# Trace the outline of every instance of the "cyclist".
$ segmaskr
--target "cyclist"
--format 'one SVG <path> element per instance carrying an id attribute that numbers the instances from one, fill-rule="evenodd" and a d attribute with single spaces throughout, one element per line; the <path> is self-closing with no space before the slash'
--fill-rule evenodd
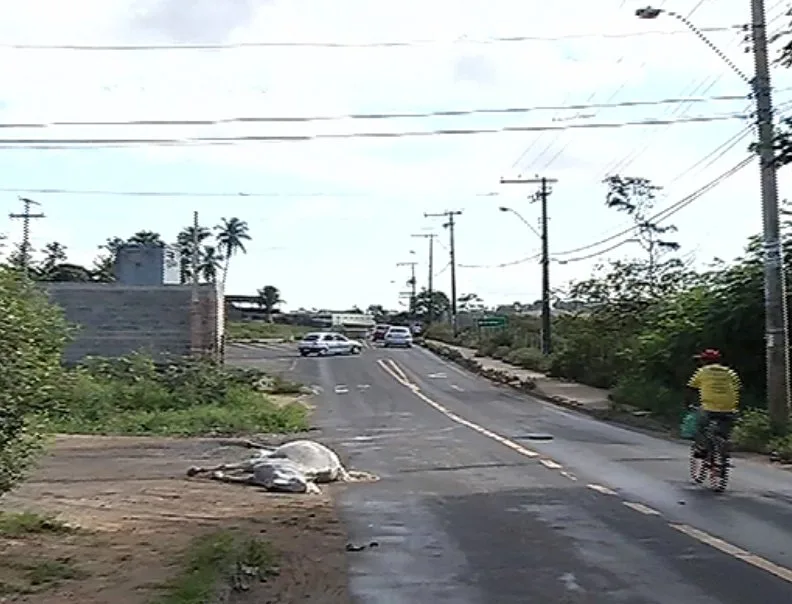
<path id="1" fill-rule="evenodd" d="M 715 419 L 718 423 L 718 427 L 720 432 L 728 442 L 735 419 L 739 404 L 741 385 L 740 378 L 735 371 L 721 363 L 721 353 L 715 349 L 706 349 L 695 357 L 700 365 L 691 377 L 687 384 L 691 399 L 698 392 L 700 407 L 695 438 L 696 449 L 694 455 L 699 458 L 705 457 L 706 449 L 704 430 L 711 419 Z"/>

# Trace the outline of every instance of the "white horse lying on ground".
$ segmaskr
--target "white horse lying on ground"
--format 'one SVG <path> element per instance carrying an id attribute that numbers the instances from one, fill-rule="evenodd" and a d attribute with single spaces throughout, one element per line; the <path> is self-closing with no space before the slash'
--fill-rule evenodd
<path id="1" fill-rule="evenodd" d="M 344 468 L 336 453 L 327 447 L 317 442 L 308 440 L 295 440 L 276 447 L 270 447 L 249 441 L 235 442 L 240 446 L 257 449 L 257 454 L 245 461 L 237 463 L 223 464 L 211 468 L 191 467 L 186 474 L 191 477 L 201 474 L 209 474 L 212 479 L 228 483 L 243 484 L 262 487 L 270 491 L 297 493 L 320 493 L 318 483 L 363 481 L 376 479 L 368 473 L 349 471 Z"/>

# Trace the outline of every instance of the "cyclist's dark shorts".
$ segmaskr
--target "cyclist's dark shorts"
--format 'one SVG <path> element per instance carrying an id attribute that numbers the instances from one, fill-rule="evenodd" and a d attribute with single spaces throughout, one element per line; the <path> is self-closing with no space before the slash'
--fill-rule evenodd
<path id="1" fill-rule="evenodd" d="M 736 418 L 736 412 L 724 412 L 704 411 L 702 410 L 699 415 L 699 429 L 702 430 L 707 425 L 710 420 L 716 420 L 718 427 L 718 431 L 723 437 L 727 439 L 730 437 Z"/>

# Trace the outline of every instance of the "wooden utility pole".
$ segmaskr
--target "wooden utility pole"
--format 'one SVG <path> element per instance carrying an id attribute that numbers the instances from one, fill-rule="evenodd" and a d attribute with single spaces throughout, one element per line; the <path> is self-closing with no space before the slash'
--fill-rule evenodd
<path id="1" fill-rule="evenodd" d="M 457 310 L 456 266 L 455 247 L 455 217 L 461 215 L 463 211 L 447 211 L 440 213 L 424 213 L 424 217 L 444 217 L 448 221 L 442 225 L 449 230 L 450 240 L 449 250 L 450 256 L 451 282 L 451 313 L 452 327 L 454 335 L 458 333 Z"/>
<path id="2" fill-rule="evenodd" d="M 500 184 L 539 184 L 540 188 L 534 199 L 541 201 L 541 228 L 542 250 L 541 258 L 542 268 L 542 353 L 548 355 L 552 353 L 552 332 L 550 281 L 550 268 L 547 201 L 551 191 L 548 185 L 552 183 L 558 183 L 557 179 L 541 177 L 530 179 L 507 179 L 501 178 Z"/>
<path id="3" fill-rule="evenodd" d="M 413 234 L 412 237 L 425 238 L 429 240 L 428 273 L 427 302 L 427 326 L 432 324 L 433 318 L 434 303 L 433 286 L 433 244 L 436 234 L 432 233 L 428 234 L 424 233 L 425 234 Z"/>
<path id="4" fill-rule="evenodd" d="M 416 283 L 415 270 L 416 262 L 400 262 L 396 265 L 400 267 L 405 266 L 409 266 L 411 270 L 411 277 L 409 283 L 411 287 L 410 293 L 410 297 L 409 310 L 411 317 L 414 317 L 415 310 L 416 290 Z"/>

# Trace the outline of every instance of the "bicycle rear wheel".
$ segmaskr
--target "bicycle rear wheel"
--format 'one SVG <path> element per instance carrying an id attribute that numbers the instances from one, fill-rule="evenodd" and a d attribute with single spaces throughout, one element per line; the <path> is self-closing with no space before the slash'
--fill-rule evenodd
<path id="1" fill-rule="evenodd" d="M 724 492 L 727 488 L 729 476 L 730 462 L 727 443 L 724 438 L 717 436 L 712 441 L 711 457 L 712 461 L 710 469 L 710 486 L 713 491 L 720 493 Z"/>
<path id="2" fill-rule="evenodd" d="M 697 458 L 695 455 L 697 449 L 695 443 L 691 447 L 689 456 L 690 470 L 690 474 L 693 481 L 698 484 L 702 484 L 705 479 L 707 471 L 706 458 Z"/>

